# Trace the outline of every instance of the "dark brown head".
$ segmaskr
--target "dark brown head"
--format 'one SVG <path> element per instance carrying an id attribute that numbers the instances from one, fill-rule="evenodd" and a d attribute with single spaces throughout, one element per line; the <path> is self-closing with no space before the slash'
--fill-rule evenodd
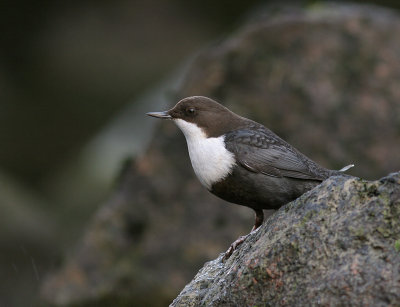
<path id="1" fill-rule="evenodd" d="M 165 119 L 180 120 L 197 125 L 208 137 L 217 137 L 226 133 L 240 126 L 246 119 L 239 116 L 232 112 L 228 109 L 215 101 L 209 98 L 201 96 L 194 96 L 185 98 L 180 101 L 170 110 L 162 112 L 155 112 L 147 113 L 147 115 L 159 118 Z"/>

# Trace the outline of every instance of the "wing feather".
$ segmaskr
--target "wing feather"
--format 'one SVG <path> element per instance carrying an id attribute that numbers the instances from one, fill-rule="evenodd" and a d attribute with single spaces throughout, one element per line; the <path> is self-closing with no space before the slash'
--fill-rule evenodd
<path id="1" fill-rule="evenodd" d="M 225 142 L 228 149 L 234 153 L 235 157 L 239 164 L 250 171 L 276 177 L 288 177 L 302 179 L 308 179 L 321 180 L 322 178 L 310 170 L 308 165 L 305 160 L 307 158 L 274 134 L 261 131 L 243 130 L 237 130 L 225 135 Z"/>

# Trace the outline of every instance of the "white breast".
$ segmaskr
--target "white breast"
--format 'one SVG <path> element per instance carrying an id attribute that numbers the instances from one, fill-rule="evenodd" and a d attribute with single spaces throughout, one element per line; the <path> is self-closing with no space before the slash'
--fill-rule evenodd
<path id="1" fill-rule="evenodd" d="M 204 132 L 196 125 L 185 121 L 181 119 L 176 119 L 175 122 L 180 129 L 181 129 L 185 136 L 192 165 L 196 175 L 200 181 L 207 189 L 211 189 L 212 184 L 226 177 L 231 171 L 236 162 L 233 154 L 224 147 L 224 137 L 222 136 L 215 138 L 207 138 Z"/>

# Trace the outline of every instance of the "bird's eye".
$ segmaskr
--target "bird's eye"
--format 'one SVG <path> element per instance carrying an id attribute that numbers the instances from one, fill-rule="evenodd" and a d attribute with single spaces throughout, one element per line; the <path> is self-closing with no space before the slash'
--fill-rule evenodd
<path id="1" fill-rule="evenodd" d="M 187 108 L 186 111 L 187 115 L 192 116 L 194 116 L 196 112 L 195 108 L 191 107 Z"/>

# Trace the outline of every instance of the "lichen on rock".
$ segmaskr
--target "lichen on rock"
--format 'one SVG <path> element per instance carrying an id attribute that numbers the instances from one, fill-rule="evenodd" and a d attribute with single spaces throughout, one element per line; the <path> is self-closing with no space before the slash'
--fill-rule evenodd
<path id="1" fill-rule="evenodd" d="M 332 177 L 294 201 L 283 207 L 274 214 L 261 226 L 260 230 L 248 237 L 225 263 L 222 256 L 207 263 L 174 301 L 170 306 L 297 306 L 318 305 L 383 306 L 400 304 L 400 253 L 398 248 L 400 236 L 400 173 L 394 173 L 377 181 L 367 181 L 352 177 Z"/>

